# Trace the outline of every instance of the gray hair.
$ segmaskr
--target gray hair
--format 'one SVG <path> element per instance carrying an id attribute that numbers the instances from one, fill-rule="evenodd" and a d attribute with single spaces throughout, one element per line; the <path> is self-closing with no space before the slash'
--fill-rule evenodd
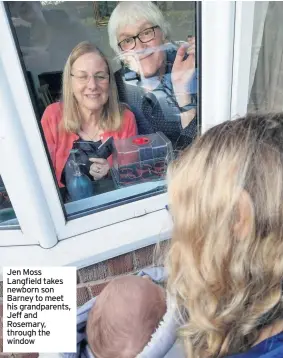
<path id="1" fill-rule="evenodd" d="M 131 24 L 131 25 L 142 19 L 145 19 L 153 25 L 158 25 L 164 35 L 164 38 L 170 40 L 170 25 L 165 19 L 162 13 L 156 5 L 150 1 L 143 1 L 139 2 L 135 1 L 127 2 L 129 1 L 121 1 L 116 7 L 112 13 L 108 25 L 108 29 L 109 41 L 111 48 L 117 53 L 121 52 L 118 46 L 118 40 L 119 30 L 126 25 Z"/>

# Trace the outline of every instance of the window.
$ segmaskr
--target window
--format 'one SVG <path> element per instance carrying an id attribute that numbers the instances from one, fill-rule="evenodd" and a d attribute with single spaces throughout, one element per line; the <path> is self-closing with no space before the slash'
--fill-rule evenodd
<path id="1" fill-rule="evenodd" d="M 149 10 L 144 7 L 143 14 L 136 22 L 128 22 L 132 15 L 143 8 L 133 8 L 127 18 L 124 8 L 111 20 L 111 16 L 118 3 L 102 1 L 96 2 L 20 2 L 6 2 L 7 11 L 35 115 L 55 183 L 65 214 L 69 220 L 163 193 L 165 189 L 165 174 L 168 163 L 193 141 L 200 129 L 200 112 L 198 107 L 200 62 L 195 70 L 193 58 L 194 40 L 196 44 L 196 58 L 200 58 L 200 45 L 198 39 L 196 2 L 160 1 L 153 2 Z M 81 41 L 92 41 L 109 60 L 109 67 L 104 57 L 82 46 L 78 51 L 87 52 L 81 56 L 72 55 L 74 60 L 69 69 L 64 67 L 71 52 Z M 178 67 L 173 67 L 177 51 L 183 43 L 187 46 Z M 118 91 L 120 106 L 115 105 L 115 86 Z M 109 42 L 108 31 L 109 20 L 111 24 Z M 113 127 L 120 121 L 119 130 Z M 66 111 L 65 99 L 70 104 Z M 62 81 L 66 85 L 62 94 Z"/>
<path id="2" fill-rule="evenodd" d="M 7 247 L 0 250 L 1 262 L 8 264 L 20 262 L 42 264 L 58 263 L 85 266 L 156 242 L 171 237 L 171 226 L 165 206 L 169 203 L 162 179 L 158 181 L 149 181 L 100 194 L 96 193 L 93 197 L 65 203 L 41 125 L 42 114 L 50 102 L 60 98 L 58 79 L 68 55 L 65 49 L 74 37 L 73 47 L 78 41 L 87 40 L 98 43 L 110 60 L 115 73 L 120 69 L 118 58 L 108 45 L 107 22 L 118 2 L 38 2 L 28 6 L 26 2 L 0 2 L 0 30 L 3 40 L 0 47 L 0 105 L 1 109 L 0 132 L 0 170 L 18 219 L 20 225 L 17 230 L 1 230 L 1 246 Z M 196 105 L 198 130 L 204 131 L 230 117 L 232 80 L 235 66 L 233 62 L 234 52 L 235 13 L 239 3 L 231 2 L 222 3 L 212 2 L 154 2 L 162 11 L 165 17 L 171 24 L 172 40 L 183 41 L 189 36 L 195 35 L 196 45 L 196 70 L 197 95 L 192 104 Z M 44 21 L 39 13 L 56 10 L 49 26 L 48 36 L 54 33 L 53 44 L 60 39 L 50 57 L 45 49 L 51 47 L 40 28 Z M 66 26 L 60 11 L 64 6 L 72 25 Z M 41 73 L 52 72 L 53 80 L 39 79 Z M 90 30 L 90 35 L 76 35 L 75 31 L 81 34 L 77 29 Z M 106 201 L 106 195 L 113 195 L 115 200 Z M 242 51 L 238 59 L 242 59 L 249 51 Z M 61 60 L 61 65 L 53 61 L 56 57 Z M 47 85 L 51 97 L 45 96 Z M 253 16 L 248 16 L 248 23 L 252 23 Z M 28 11 L 37 14 L 36 20 Z M 173 154 L 178 155 L 178 150 L 173 149 Z M 106 204 L 100 203 L 104 196 Z M 39 246 L 50 250 L 41 250 Z M 120 89 L 119 96 L 124 95 Z M 154 185 L 159 187 L 155 192 Z M 53 19 L 57 21 L 54 26 Z M 239 93 L 243 93 L 243 87 Z"/>
<path id="3" fill-rule="evenodd" d="M 281 112 L 283 109 L 283 72 L 282 51 L 283 27 L 282 22 L 283 2 L 264 1 L 262 2 L 255 2 L 254 9 L 254 17 L 252 43 L 251 61 L 249 85 L 249 94 L 248 111 L 253 112 L 257 111 L 266 112 Z"/>
<path id="4" fill-rule="evenodd" d="M 1 176 L 0 177 L 0 229 L 9 228 L 18 228 L 18 221 L 16 217 L 15 212 L 12 205 L 8 194 Z"/>

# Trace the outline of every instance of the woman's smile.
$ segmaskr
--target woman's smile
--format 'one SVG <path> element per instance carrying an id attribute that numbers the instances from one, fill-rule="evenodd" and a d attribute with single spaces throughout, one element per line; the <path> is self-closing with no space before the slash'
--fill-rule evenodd
<path id="1" fill-rule="evenodd" d="M 99 94 L 85 94 L 85 96 L 89 99 L 96 99 L 101 95 Z"/>
<path id="2" fill-rule="evenodd" d="M 105 80 L 101 81 L 101 79 L 97 73 L 108 73 L 107 65 L 101 56 L 97 53 L 86 53 L 78 58 L 73 65 L 73 71 L 76 73 L 85 73 L 88 81 L 84 83 L 81 83 L 77 81 L 76 77 L 73 77 L 72 86 L 73 92 L 79 106 L 83 107 L 90 111 L 95 111 L 100 112 L 105 104 L 107 103 L 109 96 L 109 81 Z"/>

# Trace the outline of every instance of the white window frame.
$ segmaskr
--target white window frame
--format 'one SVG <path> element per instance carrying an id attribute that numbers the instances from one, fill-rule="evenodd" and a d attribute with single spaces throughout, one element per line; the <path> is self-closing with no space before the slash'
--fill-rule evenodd
<path id="1" fill-rule="evenodd" d="M 65 264 L 75 264 L 80 267 L 106 259 L 170 237 L 171 233 L 171 222 L 165 207 L 167 203 L 167 194 L 161 194 L 66 222 L 35 116 L 9 24 L 4 9 L 3 2 L 0 2 L 0 36 L 5 39 L 0 48 L 1 59 L 5 73 L 8 73 L 7 82 L 10 89 L 10 97 L 7 105 L 7 116 L 3 119 L 9 123 L 12 113 L 17 113 L 17 124 L 8 128 L 6 135 L 17 144 L 17 150 L 10 145 L 11 156 L 25 150 L 25 159 L 17 160 L 24 177 L 22 186 L 28 187 L 27 196 L 33 209 L 32 218 L 27 219 L 26 206 L 22 198 L 18 196 L 16 186 L 13 182 L 13 169 L 8 160 L 4 161 L 0 152 L 1 163 L 5 168 L 4 179 L 23 232 L 24 222 L 28 231 L 24 237 L 25 241 L 34 229 L 38 244 L 51 250 L 43 250 L 39 247 L 29 246 L 24 248 L 26 254 L 22 255 L 23 247 L 1 248 L 0 253 L 1 264 L 12 262 L 22 263 L 26 262 L 46 265 Z M 202 70 L 201 87 L 202 95 L 200 100 L 201 106 L 202 133 L 212 126 L 231 118 L 231 101 L 235 11 L 235 2 L 212 1 L 202 3 L 201 38 L 202 56 L 201 55 Z M 34 220 L 40 220 L 44 223 L 35 227 Z M 33 182 L 28 186 L 27 182 L 32 172 Z M 0 231 L 0 236 L 5 236 L 8 231 Z M 39 197 L 34 201 L 32 190 Z M 7 255 L 8 251 L 12 254 L 10 260 Z M 15 128 L 18 134 L 17 139 L 14 133 Z M 63 240 L 55 245 L 58 240 Z M 14 230 L 10 232 L 18 233 Z"/>
<path id="2" fill-rule="evenodd" d="M 235 31 L 234 50 L 233 71 L 232 96 L 231 109 L 231 118 L 235 119 L 238 117 L 244 116 L 247 112 L 249 97 L 249 87 L 250 77 L 251 61 L 253 33 L 255 1 L 236 1 Z"/>
<path id="3" fill-rule="evenodd" d="M 8 76 L 4 69 L 2 59 L 2 53 L 1 51 L 0 66 L 0 108 L 1 116 L 0 139 L 0 159 L 1 175 L 19 222 L 21 230 L 0 230 L 0 246 L 17 245 L 31 245 L 40 243 L 43 248 L 54 246 L 57 242 L 54 225 L 51 219 L 41 187 L 39 183 L 38 179 L 27 144 L 12 95 L 11 88 L 8 83 Z"/>

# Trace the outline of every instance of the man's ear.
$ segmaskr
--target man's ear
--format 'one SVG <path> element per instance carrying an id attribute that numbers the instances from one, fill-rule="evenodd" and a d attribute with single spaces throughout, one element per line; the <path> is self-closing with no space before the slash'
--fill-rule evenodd
<path id="1" fill-rule="evenodd" d="M 250 233 L 252 229 L 253 218 L 254 210 L 252 201 L 250 197 L 250 196 L 246 190 L 243 190 L 239 198 L 238 206 L 237 211 L 237 217 L 236 221 L 234 225 L 234 232 L 236 237 L 240 239 L 245 239 Z"/>

